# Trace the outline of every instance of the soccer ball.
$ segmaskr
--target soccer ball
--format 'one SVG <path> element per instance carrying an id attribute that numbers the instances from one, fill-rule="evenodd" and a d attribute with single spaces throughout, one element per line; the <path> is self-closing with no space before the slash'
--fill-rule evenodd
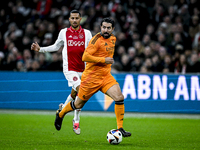
<path id="1" fill-rule="evenodd" d="M 118 144 L 122 141 L 122 135 L 120 131 L 116 129 L 114 129 L 110 130 L 107 134 L 107 141 L 111 144 L 117 145 Z"/>

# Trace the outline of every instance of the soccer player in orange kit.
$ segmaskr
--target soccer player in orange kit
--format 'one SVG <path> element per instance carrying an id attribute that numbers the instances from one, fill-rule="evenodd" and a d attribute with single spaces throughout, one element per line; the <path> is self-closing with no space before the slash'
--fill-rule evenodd
<path id="1" fill-rule="evenodd" d="M 127 137 L 131 136 L 131 132 L 127 132 L 123 129 L 124 107 L 124 97 L 121 91 L 120 87 L 118 83 L 111 74 L 111 66 L 114 62 L 113 56 L 114 54 L 116 38 L 112 33 L 114 29 L 114 21 L 109 18 L 104 18 L 101 22 L 101 32 L 96 34 L 90 41 L 88 46 L 85 51 L 83 55 L 82 60 L 86 62 L 86 67 L 82 75 L 81 82 L 77 99 L 68 103 L 62 110 L 58 110 L 56 114 L 56 118 L 54 124 L 57 130 L 60 130 L 64 116 L 69 112 L 83 107 L 85 103 L 89 100 L 91 96 L 100 90 L 102 92 L 106 94 L 112 98 L 115 102 L 115 111 L 117 123 L 117 127 L 122 133 L 123 137 Z"/>

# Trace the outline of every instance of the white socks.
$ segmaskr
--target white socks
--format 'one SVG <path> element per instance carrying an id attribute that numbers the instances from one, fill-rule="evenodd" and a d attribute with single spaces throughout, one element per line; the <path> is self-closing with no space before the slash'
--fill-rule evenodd
<path id="1" fill-rule="evenodd" d="M 79 123 L 80 121 L 80 115 L 81 109 L 76 109 L 74 112 L 74 119 L 75 123 Z"/>
<path id="2" fill-rule="evenodd" d="M 71 96 L 71 94 L 70 94 L 63 105 L 62 108 L 64 108 L 67 104 L 68 103 L 73 100 L 74 100 Z"/>
<path id="3" fill-rule="evenodd" d="M 81 109 L 78 109 L 74 110 L 74 119 L 75 123 L 79 123 L 80 119 L 80 115 Z M 71 97 L 71 93 L 66 100 L 62 107 L 63 109 L 67 104 L 67 103 L 73 100 L 75 100 Z"/>

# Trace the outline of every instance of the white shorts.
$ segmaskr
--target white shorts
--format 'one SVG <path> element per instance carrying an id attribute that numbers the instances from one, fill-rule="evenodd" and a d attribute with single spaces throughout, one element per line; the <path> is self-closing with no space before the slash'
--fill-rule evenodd
<path id="1" fill-rule="evenodd" d="M 68 71 L 66 72 L 64 72 L 65 77 L 68 81 L 68 86 L 71 87 L 76 91 L 78 90 L 76 90 L 77 86 L 79 86 L 81 82 L 81 80 L 82 72 Z"/>

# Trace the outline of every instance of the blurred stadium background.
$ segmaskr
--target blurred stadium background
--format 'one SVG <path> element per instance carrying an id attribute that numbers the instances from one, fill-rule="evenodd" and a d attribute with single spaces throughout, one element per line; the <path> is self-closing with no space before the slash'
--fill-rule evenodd
<path id="1" fill-rule="evenodd" d="M 0 109 L 18 109 L 55 110 L 60 102 L 64 102 L 70 92 L 70 88 L 62 73 L 62 57 L 61 53 L 62 49 L 54 53 L 37 53 L 30 50 L 30 46 L 32 42 L 37 41 L 41 46 L 46 46 L 54 43 L 60 30 L 65 27 L 69 27 L 68 19 L 70 10 L 75 9 L 80 10 L 82 17 L 81 26 L 90 30 L 94 36 L 99 31 L 99 23 L 103 17 L 112 17 L 116 23 L 116 27 L 114 33 L 117 36 L 116 49 L 114 56 L 115 62 L 112 66 L 112 72 L 119 84 L 125 97 L 126 112 L 149 112 L 180 113 L 200 113 L 200 84 L 199 80 L 200 64 L 200 26 L 199 22 L 200 12 L 200 1 L 196 0 L 112 0 L 108 1 L 92 0 L 34 0 L 30 1 L 24 0 L 7 0 L 6 3 L 1 2 L 0 9 Z M 83 109 L 86 111 L 113 111 L 113 101 L 98 91 L 91 99 Z"/>

